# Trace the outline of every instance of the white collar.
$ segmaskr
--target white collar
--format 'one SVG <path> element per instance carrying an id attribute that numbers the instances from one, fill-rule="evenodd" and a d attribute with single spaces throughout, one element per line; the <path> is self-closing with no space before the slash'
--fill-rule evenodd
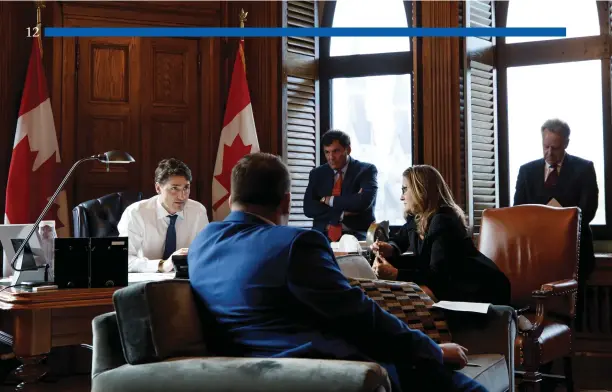
<path id="1" fill-rule="evenodd" d="M 156 197 L 156 211 L 157 219 L 164 219 L 170 215 L 172 215 L 166 210 L 162 204 L 161 199 L 161 198 L 158 194 Z M 184 208 L 183 210 L 176 213 L 176 214 L 179 218 L 184 219 Z"/>
<path id="2" fill-rule="evenodd" d="M 567 154 L 568 153 L 564 153 L 564 155 L 561 161 L 557 165 L 557 169 L 560 170 L 564 162 L 565 158 Z M 553 167 L 549 163 L 545 161 L 545 166 L 547 170 L 549 170 Z"/>
<path id="3" fill-rule="evenodd" d="M 346 164 L 338 171 L 341 171 L 344 178 L 345 174 L 346 176 L 346 172 L 348 168 L 349 162 L 350 164 L 351 157 L 349 156 L 348 155 Z M 336 174 L 339 172 L 336 170 L 334 170 L 334 174 Z"/>

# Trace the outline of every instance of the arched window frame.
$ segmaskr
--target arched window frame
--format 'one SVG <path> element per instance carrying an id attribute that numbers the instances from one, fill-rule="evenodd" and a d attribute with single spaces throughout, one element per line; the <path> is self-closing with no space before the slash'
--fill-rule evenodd
<path id="1" fill-rule="evenodd" d="M 331 37 L 320 37 L 320 53 L 319 66 L 321 97 L 321 130 L 322 134 L 330 128 L 332 123 L 332 90 L 331 83 L 333 78 L 344 78 L 387 75 L 413 74 L 413 54 L 414 42 L 412 42 L 410 51 L 339 56 L 330 56 Z M 325 1 L 322 23 L 322 27 L 332 27 L 336 5 L 336 1 Z M 414 25 L 413 5 L 412 1 L 403 1 L 409 28 Z M 358 58 L 359 62 L 354 61 Z"/>
<path id="2" fill-rule="evenodd" d="M 373 76 L 410 74 L 412 78 L 412 91 L 410 95 L 412 111 L 412 126 L 411 133 L 413 162 L 418 155 L 415 146 L 415 116 L 419 116 L 415 106 L 414 51 L 416 40 L 412 38 L 410 51 L 334 56 L 330 56 L 331 37 L 321 37 L 319 41 L 319 62 L 320 102 L 320 131 L 321 135 L 331 128 L 333 111 L 332 104 L 332 81 L 336 78 L 353 78 Z M 332 27 L 336 6 L 336 1 L 326 1 L 324 5 L 321 27 Z M 408 28 L 418 25 L 414 1 L 403 1 Z M 323 146 L 319 148 L 319 162 L 324 163 Z M 392 231 L 398 230 L 399 226 L 391 226 Z"/>
<path id="3" fill-rule="evenodd" d="M 611 79 L 612 27 L 609 22 L 612 14 L 612 1 L 596 1 L 600 31 L 600 36 L 581 37 L 506 44 L 504 37 L 498 37 L 496 45 L 496 52 L 498 116 L 499 175 L 500 203 L 502 207 L 511 205 L 509 183 L 509 123 L 507 107 L 508 97 L 507 70 L 512 67 L 523 66 L 565 63 L 592 60 L 601 60 L 602 84 L 601 88 L 603 112 L 603 130 L 606 225 L 592 225 L 595 240 L 612 240 L 612 112 Z M 505 27 L 507 23 L 508 10 L 512 1 L 495 1 L 496 17 L 496 26 Z"/>

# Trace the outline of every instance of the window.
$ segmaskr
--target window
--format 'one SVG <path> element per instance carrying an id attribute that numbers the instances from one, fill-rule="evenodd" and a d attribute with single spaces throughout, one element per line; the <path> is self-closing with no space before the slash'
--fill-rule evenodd
<path id="1" fill-rule="evenodd" d="M 398 37 L 335 37 L 321 40 L 321 81 L 322 133 L 331 128 L 339 129 L 350 135 L 352 144 L 351 156 L 358 160 L 375 164 L 378 170 L 378 192 L 375 213 L 376 221 L 388 220 L 392 226 L 405 224 L 403 216 L 403 204 L 400 200 L 403 171 L 412 165 L 412 57 L 410 50 L 410 38 Z M 384 0 L 375 4 L 368 0 L 339 0 L 334 2 L 326 2 L 324 14 L 324 26 L 343 27 L 408 27 L 411 13 L 411 2 Z"/>
<path id="2" fill-rule="evenodd" d="M 376 6 L 372 6 L 372 0 L 338 0 L 335 9 L 332 27 L 408 27 L 403 1 L 395 1 L 381 0 Z M 332 37 L 329 56 L 357 55 L 364 54 L 410 51 L 410 37 Z"/>
<path id="3" fill-rule="evenodd" d="M 571 129 L 570 141 L 567 153 L 593 161 L 596 172 L 599 190 L 599 206 L 592 224 L 596 239 L 612 238 L 612 232 L 608 227 L 606 195 L 612 192 L 607 192 L 605 180 L 606 163 L 611 161 L 606 155 L 610 141 L 607 135 L 612 130 L 610 123 L 610 58 L 606 57 L 608 41 L 608 27 L 603 29 L 598 22 L 608 16 L 607 2 L 599 4 L 595 1 L 574 2 L 562 0 L 553 3 L 512 0 L 507 4 L 507 27 L 567 27 L 567 38 L 525 37 L 510 37 L 506 38 L 504 63 L 498 65 L 500 73 L 505 73 L 506 80 L 505 87 L 500 87 L 499 100 L 508 107 L 506 111 L 500 111 L 500 148 L 506 148 L 506 177 L 501 190 L 508 198 L 508 206 L 513 204 L 517 175 L 521 165 L 543 157 L 540 128 L 547 119 L 559 118 L 567 122 Z M 535 41 L 548 41 L 546 47 Z M 601 30 L 607 30 L 603 37 L 599 37 Z"/>
<path id="4" fill-rule="evenodd" d="M 561 118 L 568 123 L 572 132 L 567 153 L 588 159 L 594 162 L 600 192 L 599 206 L 595 217 L 591 224 L 606 224 L 605 213 L 604 162 L 602 108 L 601 86 L 602 82 L 600 60 L 509 68 L 508 73 L 508 118 L 509 122 L 508 133 L 509 144 L 510 200 L 514 198 L 516 180 L 520 166 L 525 163 L 542 157 L 541 138 L 540 127 L 548 118 Z"/>
<path id="5" fill-rule="evenodd" d="M 412 119 L 410 95 L 405 93 L 411 90 L 411 75 L 397 75 L 374 76 L 357 78 L 338 78 L 333 80 L 333 127 L 347 132 L 351 136 L 352 156 L 357 159 L 370 162 L 377 167 L 379 188 L 375 215 L 379 221 L 389 219 L 391 224 L 400 225 L 404 223 L 402 212 L 403 205 L 400 199 L 402 183 L 402 172 L 412 164 L 411 119 Z"/>
<path id="6" fill-rule="evenodd" d="M 579 6 L 575 0 L 555 0 L 554 2 L 540 1 L 511 0 L 509 5 L 507 21 L 507 27 L 566 27 L 566 36 L 562 39 L 590 36 L 598 36 L 600 31 L 598 20 L 596 1 L 581 1 Z M 505 42 L 512 43 L 560 39 L 558 37 L 508 37 Z"/>

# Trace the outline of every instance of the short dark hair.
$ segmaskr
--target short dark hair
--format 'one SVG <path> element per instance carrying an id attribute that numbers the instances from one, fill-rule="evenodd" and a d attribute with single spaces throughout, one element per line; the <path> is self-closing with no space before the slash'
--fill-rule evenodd
<path id="1" fill-rule="evenodd" d="M 187 165 L 181 161 L 175 158 L 163 159 L 165 160 L 160 161 L 155 171 L 155 182 L 161 184 L 166 183 L 170 177 L 175 176 L 180 176 L 184 177 L 187 181 L 192 182 L 192 175 L 191 171 Z"/>
<path id="2" fill-rule="evenodd" d="M 323 146 L 328 146 L 332 144 L 336 139 L 340 144 L 344 148 L 350 147 L 351 143 L 350 136 L 342 131 L 333 129 L 326 132 L 322 137 L 321 142 Z"/>
<path id="3" fill-rule="evenodd" d="M 246 155 L 238 161 L 232 170 L 231 181 L 231 194 L 232 202 L 243 206 L 250 205 L 261 206 L 271 210 L 276 210 L 280 205 L 286 193 L 290 192 L 291 181 L 289 171 L 287 167 L 277 156 L 272 154 L 260 152 Z"/>
<path id="4" fill-rule="evenodd" d="M 559 119 L 549 119 L 542 125 L 541 130 L 542 134 L 546 129 L 563 137 L 564 137 L 565 141 L 569 139 L 571 131 L 569 125 L 565 122 Z"/>

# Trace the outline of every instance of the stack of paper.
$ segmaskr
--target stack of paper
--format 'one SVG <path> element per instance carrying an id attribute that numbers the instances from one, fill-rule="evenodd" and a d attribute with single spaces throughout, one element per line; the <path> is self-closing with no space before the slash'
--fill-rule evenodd
<path id="1" fill-rule="evenodd" d="M 487 314 L 488 310 L 491 305 L 490 303 L 463 302 L 448 301 L 439 301 L 432 306 L 453 311 L 472 312 Z"/>

